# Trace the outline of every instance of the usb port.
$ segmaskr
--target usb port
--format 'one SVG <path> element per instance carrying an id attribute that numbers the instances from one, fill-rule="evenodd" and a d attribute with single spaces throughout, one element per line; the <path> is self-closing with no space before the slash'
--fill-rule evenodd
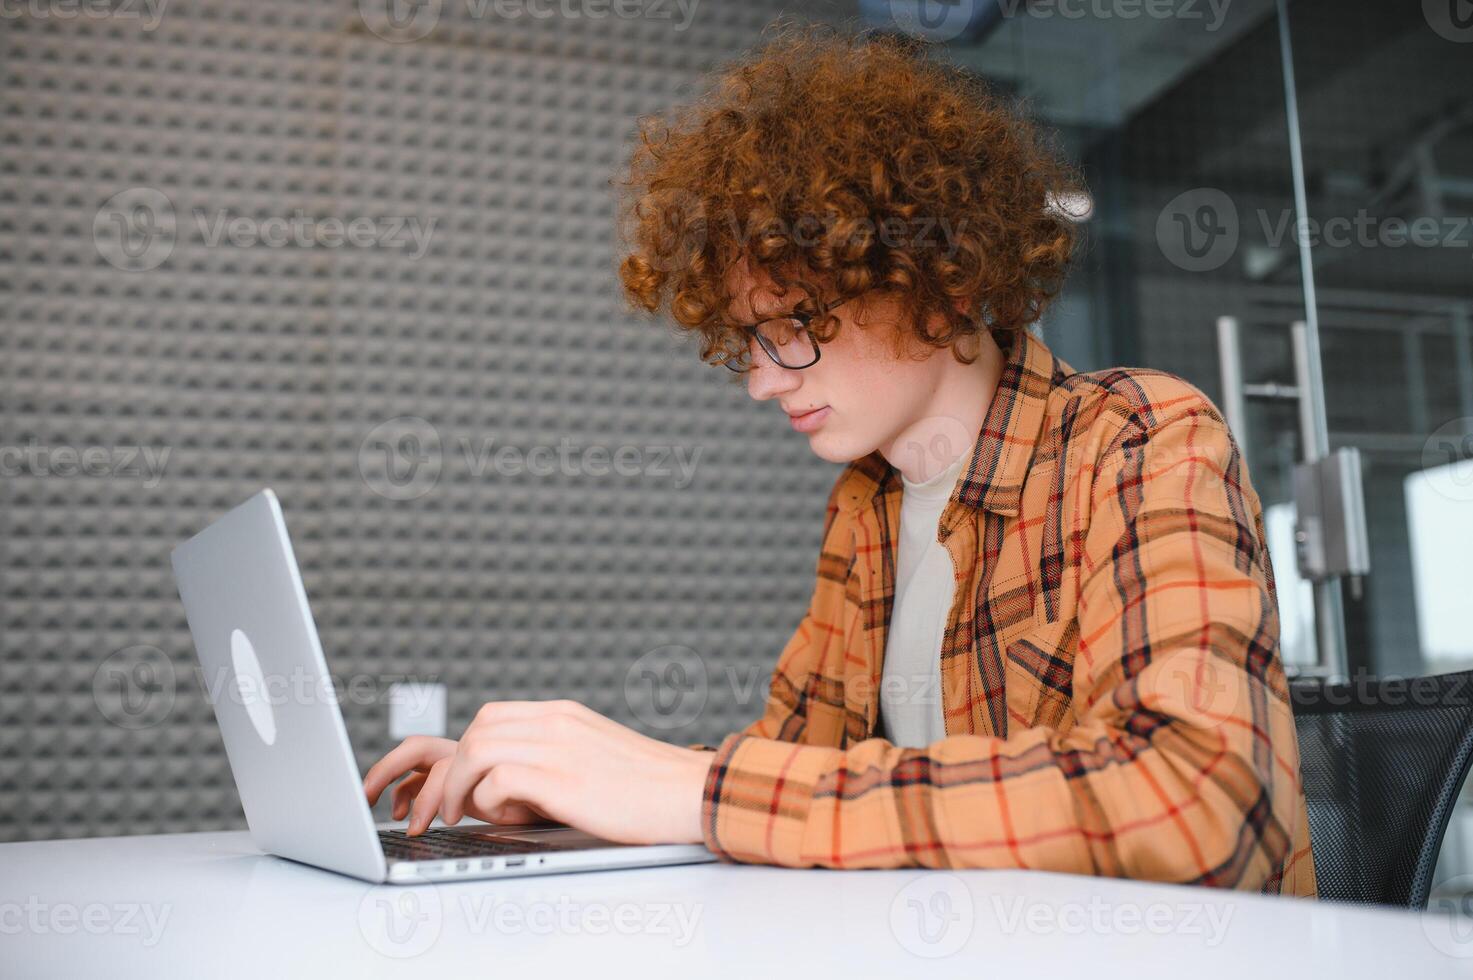
<path id="1" fill-rule="evenodd" d="M 507 858 L 504 865 L 508 868 L 522 867 L 525 863 L 525 858 L 519 858 Z"/>

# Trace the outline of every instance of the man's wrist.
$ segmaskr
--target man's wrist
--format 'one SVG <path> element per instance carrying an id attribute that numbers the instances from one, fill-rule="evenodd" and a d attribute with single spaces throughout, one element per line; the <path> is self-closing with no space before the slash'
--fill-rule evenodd
<path id="1" fill-rule="evenodd" d="M 709 773 L 716 754 L 716 750 L 692 750 L 692 781 L 694 792 L 687 794 L 687 806 L 686 843 L 704 843 L 702 824 L 705 790 L 709 777 Z"/>

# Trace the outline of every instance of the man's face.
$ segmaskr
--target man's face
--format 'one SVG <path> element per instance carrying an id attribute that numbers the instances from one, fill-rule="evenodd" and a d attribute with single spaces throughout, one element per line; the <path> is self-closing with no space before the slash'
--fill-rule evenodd
<path id="1" fill-rule="evenodd" d="M 813 453 L 826 460 L 842 464 L 878 450 L 887 451 L 907 429 L 924 416 L 938 383 L 941 363 L 935 355 L 949 353 L 926 347 L 924 359 L 896 355 L 895 336 L 901 325 L 896 302 L 875 292 L 833 310 L 841 325 L 834 340 L 821 344 L 819 362 L 798 371 L 778 366 L 753 340 L 750 355 L 752 367 L 747 377 L 749 395 L 759 401 L 775 401 L 789 417 L 798 416 L 793 427 L 807 438 Z M 728 278 L 732 315 L 745 324 L 792 311 L 806 296 L 798 287 L 790 287 L 787 294 L 778 294 L 773 280 L 741 263 Z M 757 285 L 748 303 L 747 287 Z M 907 344 L 906 351 L 915 352 L 919 345 Z"/>

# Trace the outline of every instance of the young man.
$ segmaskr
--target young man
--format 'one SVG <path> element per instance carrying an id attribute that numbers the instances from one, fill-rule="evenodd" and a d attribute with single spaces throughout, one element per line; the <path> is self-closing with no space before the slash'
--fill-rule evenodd
<path id="1" fill-rule="evenodd" d="M 827 867 L 1021 867 L 1313 896 L 1315 883 L 1293 717 L 1277 648 L 1278 619 L 1259 501 L 1221 414 L 1185 380 L 1145 368 L 1077 373 L 1028 330 L 1061 284 L 1075 240 L 1062 205 L 1078 185 L 1024 122 L 966 79 L 902 43 L 797 32 L 752 55 L 677 121 L 648 130 L 632 165 L 632 244 L 620 271 L 630 299 L 700 335 L 702 358 L 741 371 L 753 399 L 777 403 L 820 458 L 845 463 L 828 500 L 815 589 L 805 617 L 777 660 L 763 717 L 709 749 L 661 744 L 572 702 L 488 703 L 459 741 L 412 738 L 375 765 L 365 780 L 371 801 L 403 773 L 393 810 L 419 832 L 436 815 L 516 822 L 550 817 L 615 841 L 704 843 L 726 860 Z"/>

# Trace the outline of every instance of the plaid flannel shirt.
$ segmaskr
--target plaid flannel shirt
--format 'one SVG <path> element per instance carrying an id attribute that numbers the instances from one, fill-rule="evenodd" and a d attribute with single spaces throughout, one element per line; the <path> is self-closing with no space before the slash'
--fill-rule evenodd
<path id="1" fill-rule="evenodd" d="M 877 453 L 849 463 L 828 499 L 815 591 L 805 616 L 778 658 L 762 717 L 719 743 L 705 786 L 702 811 L 704 842 L 720 859 L 800 867 L 1024 868 L 1143 879 L 1313 897 L 1315 881 L 1296 735 L 1278 644 L 1276 594 L 1257 495 L 1224 419 L 1204 394 L 1176 375 L 1136 367 L 1077 374 L 1036 336 L 1023 332 L 1012 345 L 972 456 L 942 516 L 937 537 L 952 556 L 956 582 L 937 671 L 947 737 L 923 748 L 900 748 L 877 736 L 878 696 L 892 600 L 902 486 L 897 472 Z"/>

